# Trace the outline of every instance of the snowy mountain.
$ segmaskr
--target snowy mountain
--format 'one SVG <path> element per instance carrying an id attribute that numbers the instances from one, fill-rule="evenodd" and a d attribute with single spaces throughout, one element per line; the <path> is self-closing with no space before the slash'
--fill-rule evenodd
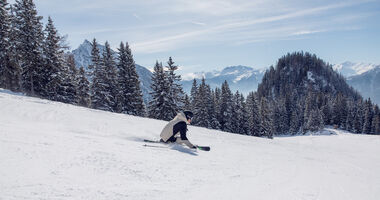
<path id="1" fill-rule="evenodd" d="M 238 90 L 242 93 L 246 95 L 250 92 L 256 91 L 258 85 L 261 81 L 265 70 L 257 70 L 251 67 L 244 66 L 238 65 L 240 66 L 233 66 L 227 67 L 220 71 L 206 72 L 200 72 L 188 74 L 184 75 L 182 83 L 184 90 L 189 93 L 191 89 L 194 77 L 199 84 L 203 76 L 206 80 L 206 83 L 210 85 L 213 89 L 216 87 L 221 87 L 222 84 L 226 79 L 232 91 Z"/>
<path id="2" fill-rule="evenodd" d="M 355 63 L 347 61 L 346 62 L 339 64 L 337 64 L 333 65 L 333 69 L 338 72 L 340 73 L 347 78 L 352 76 L 359 75 L 370 70 L 374 69 L 376 66 L 375 64 L 361 63 Z"/>
<path id="3" fill-rule="evenodd" d="M 238 90 L 244 94 L 248 94 L 248 93 L 257 89 L 257 85 L 260 83 L 265 70 L 257 70 L 250 67 L 244 66 L 238 65 L 240 66 L 233 66 L 227 67 L 220 71 L 206 72 L 196 72 L 182 75 L 183 81 L 180 83 L 183 85 L 184 91 L 190 93 L 191 88 L 193 79 L 196 78 L 200 82 L 201 78 L 204 77 L 206 78 L 206 83 L 210 84 L 211 88 L 220 87 L 225 80 L 229 83 L 231 90 L 234 91 Z M 77 67 L 83 66 L 86 70 L 91 61 L 91 52 L 92 46 L 90 41 L 85 40 L 78 48 L 72 51 L 73 52 Z M 151 90 L 150 86 L 151 82 L 151 77 L 152 73 L 144 67 L 136 64 L 136 69 L 141 81 L 141 86 L 143 93 L 145 103 L 150 97 L 149 93 Z M 101 55 L 104 50 L 105 46 L 98 44 Z M 116 58 L 117 54 L 114 52 Z"/>
<path id="4" fill-rule="evenodd" d="M 72 51 L 72 52 L 74 56 L 76 65 L 78 68 L 82 66 L 87 70 L 89 65 L 92 63 L 91 60 L 91 55 L 92 43 L 87 40 L 85 40 L 78 48 Z M 136 72 L 138 73 L 140 80 L 140 86 L 143 94 L 144 100 L 146 103 L 150 98 L 149 92 L 151 92 L 151 87 L 150 89 L 151 81 L 151 77 L 152 73 L 147 69 L 144 67 L 137 64 L 136 65 Z M 104 45 L 97 44 L 100 51 L 100 55 L 102 55 L 104 51 L 105 47 Z M 113 52 L 115 58 L 117 58 L 117 53 Z"/>
<path id="5" fill-rule="evenodd" d="M 189 126 L 189 139 L 195 144 L 211 146 L 211 152 L 194 151 L 182 146 L 157 144 L 158 147 L 144 147 L 142 139 L 158 138 L 160 131 L 167 122 L 89 109 L 25 96 L 0 89 L 0 189 L 0 199 L 14 200 L 23 199 L 102 199 L 115 200 L 120 199 L 149 200 L 162 199 L 168 200 L 181 199 L 236 199 L 245 200 L 257 198 L 264 200 L 322 199 L 327 200 L 345 199 L 362 200 L 376 200 L 380 198 L 380 158 L 375 152 L 380 152 L 380 141 L 378 136 L 354 134 L 332 129 L 327 129 L 319 135 L 312 135 L 293 137 L 277 137 L 272 140 L 226 133 L 197 127 Z"/>
<path id="6" fill-rule="evenodd" d="M 380 64 L 372 69 L 359 75 L 353 76 L 347 78 L 347 83 L 350 85 L 362 94 L 364 98 L 371 98 L 372 101 L 377 104 L 380 105 Z"/>
<path id="7" fill-rule="evenodd" d="M 360 93 L 361 93 L 364 98 L 371 98 L 373 102 L 374 102 L 380 105 L 380 77 L 379 73 L 380 65 L 364 63 L 355 63 L 347 61 L 343 63 L 334 65 L 333 69 L 345 76 L 347 80 L 347 83 L 355 89 Z"/>

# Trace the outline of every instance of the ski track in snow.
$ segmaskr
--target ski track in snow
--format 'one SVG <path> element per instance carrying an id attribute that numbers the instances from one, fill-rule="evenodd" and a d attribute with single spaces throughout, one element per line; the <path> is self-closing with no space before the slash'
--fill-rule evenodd
<path id="1" fill-rule="evenodd" d="M 195 144 L 212 146 L 210 152 L 194 151 L 178 145 L 168 146 L 157 144 L 169 148 L 154 148 L 144 147 L 142 139 L 158 139 L 160 131 L 167 122 L 100 111 L 14 94 L 0 89 L 0 200 L 29 199 L 102 199 L 107 200 L 130 199 L 238 199 L 319 200 L 332 199 L 375 200 L 380 199 L 380 157 L 377 153 L 380 149 L 380 136 L 357 135 L 337 130 L 329 129 L 334 135 L 283 137 L 277 137 L 273 140 L 230 134 L 212 130 L 189 126 L 189 139 Z"/>

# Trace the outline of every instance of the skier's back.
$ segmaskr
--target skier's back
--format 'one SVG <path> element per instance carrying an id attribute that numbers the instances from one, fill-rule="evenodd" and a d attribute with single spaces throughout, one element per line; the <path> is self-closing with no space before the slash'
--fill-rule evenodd
<path id="1" fill-rule="evenodd" d="M 165 126 L 160 135 L 161 139 L 160 141 L 167 143 L 170 142 L 174 142 L 187 145 L 190 148 L 197 148 L 193 144 L 189 142 L 188 138 L 186 136 L 187 128 L 187 124 L 190 124 L 193 116 L 193 113 L 190 111 L 183 111 L 185 112 L 180 112 L 176 115 L 174 119 L 172 120 Z"/>

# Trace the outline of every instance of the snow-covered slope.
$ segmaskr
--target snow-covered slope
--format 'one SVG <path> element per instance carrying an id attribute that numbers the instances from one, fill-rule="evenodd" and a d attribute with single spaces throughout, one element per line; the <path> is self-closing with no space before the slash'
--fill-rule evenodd
<path id="1" fill-rule="evenodd" d="M 301 199 L 339 199 L 376 200 L 380 198 L 380 155 L 380 140 L 379 136 L 357 135 L 331 130 L 334 135 L 283 137 L 272 140 L 232 134 L 189 126 L 189 138 L 195 144 L 212 146 L 210 152 L 196 152 L 180 146 L 170 146 L 166 148 L 152 148 L 143 146 L 142 138 L 156 138 L 166 122 L 162 121 L 105 112 L 14 94 L 0 89 L 0 199 L 8 200 L 21 199 L 102 199 L 112 200 L 123 199 L 268 199 L 288 200 Z"/>

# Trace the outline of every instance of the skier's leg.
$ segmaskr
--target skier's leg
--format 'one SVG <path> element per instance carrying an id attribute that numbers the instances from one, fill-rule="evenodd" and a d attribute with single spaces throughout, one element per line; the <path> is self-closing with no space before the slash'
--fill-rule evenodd
<path id="1" fill-rule="evenodd" d="M 175 142 L 179 144 L 184 144 L 190 148 L 196 148 L 194 145 L 189 142 L 189 140 L 182 140 L 180 137 L 176 137 L 176 141 Z"/>

